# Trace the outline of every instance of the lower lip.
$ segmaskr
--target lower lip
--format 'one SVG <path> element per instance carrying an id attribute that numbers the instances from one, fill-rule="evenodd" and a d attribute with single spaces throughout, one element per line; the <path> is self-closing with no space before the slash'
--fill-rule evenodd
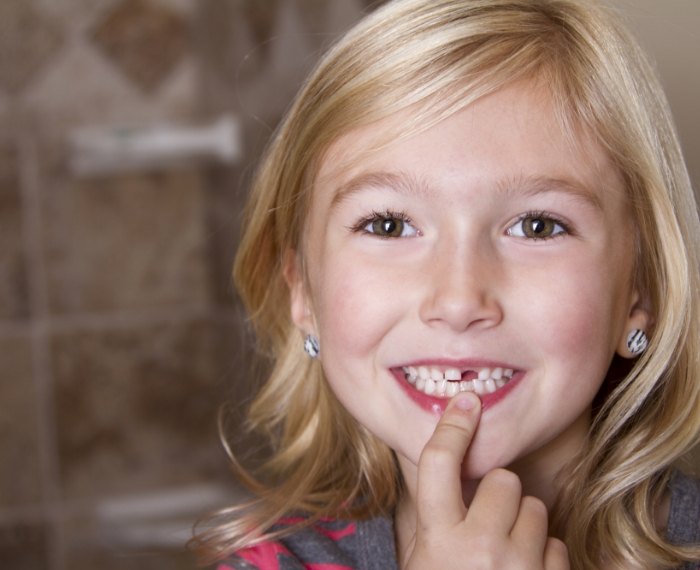
<path id="1" fill-rule="evenodd" d="M 418 390 L 407 381 L 403 372 L 401 369 L 393 369 L 392 373 L 403 389 L 413 401 L 417 403 L 421 408 L 429 412 L 439 415 L 443 414 L 451 398 L 441 398 L 430 396 Z M 511 379 L 503 387 L 492 393 L 479 395 L 483 412 L 493 407 L 500 402 L 515 389 L 525 375 L 524 371 L 516 371 Z"/>

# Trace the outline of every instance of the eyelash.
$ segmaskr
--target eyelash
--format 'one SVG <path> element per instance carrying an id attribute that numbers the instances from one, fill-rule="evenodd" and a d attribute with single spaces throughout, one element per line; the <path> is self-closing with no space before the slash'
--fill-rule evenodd
<path id="1" fill-rule="evenodd" d="M 412 225 L 412 220 L 405 212 L 401 211 L 383 210 L 385 211 L 373 211 L 348 228 L 351 232 L 372 235 L 384 239 L 396 239 L 367 231 L 366 227 L 377 220 L 392 219 L 398 220 L 405 224 Z M 543 210 L 529 211 L 522 214 L 512 223 L 507 227 L 507 233 L 511 235 L 509 230 L 518 224 L 529 218 L 542 219 L 548 220 L 561 227 L 562 231 L 554 235 L 545 237 L 526 237 L 526 239 L 533 241 L 544 241 L 556 238 L 565 235 L 574 235 L 574 234 L 568 223 L 555 215 Z"/>
<path id="2" fill-rule="evenodd" d="M 405 224 L 412 225 L 412 220 L 404 211 L 394 211 L 390 210 L 380 211 L 375 210 L 348 228 L 350 231 L 374 236 L 384 239 L 395 239 L 388 236 L 383 236 L 366 230 L 367 225 L 377 220 L 390 219 L 399 220 Z"/>
<path id="3" fill-rule="evenodd" d="M 555 215 L 545 211 L 539 210 L 537 211 L 529 211 L 519 216 L 516 221 L 510 224 L 507 229 L 508 230 L 527 219 L 534 218 L 546 219 L 561 227 L 563 231 L 554 235 L 546 237 L 527 237 L 527 239 L 534 241 L 544 241 L 567 235 L 575 235 L 568 223 Z"/>

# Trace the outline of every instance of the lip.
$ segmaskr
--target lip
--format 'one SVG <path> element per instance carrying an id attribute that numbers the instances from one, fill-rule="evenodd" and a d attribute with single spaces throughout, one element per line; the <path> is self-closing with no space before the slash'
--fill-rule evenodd
<path id="1" fill-rule="evenodd" d="M 509 368 L 514 370 L 511 380 L 501 388 L 492 393 L 479 395 L 482 406 L 482 413 L 492 408 L 510 394 L 525 376 L 525 371 L 509 364 L 501 362 L 486 360 L 465 360 L 431 359 L 429 360 L 417 360 L 390 368 L 391 373 L 404 391 L 413 401 L 426 411 L 439 415 L 443 414 L 451 398 L 444 398 L 430 396 L 416 389 L 406 380 L 403 367 L 414 366 L 412 367 L 424 366 L 451 367 L 460 369 L 493 368 Z"/>

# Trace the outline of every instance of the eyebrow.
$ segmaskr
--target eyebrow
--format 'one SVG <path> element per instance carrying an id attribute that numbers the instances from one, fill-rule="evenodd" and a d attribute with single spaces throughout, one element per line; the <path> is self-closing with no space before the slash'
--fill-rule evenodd
<path id="1" fill-rule="evenodd" d="M 415 196 L 431 197 L 435 196 L 435 191 L 428 185 L 408 174 L 404 173 L 395 173 L 383 171 L 360 174 L 338 187 L 334 193 L 331 205 L 331 209 L 335 207 L 352 196 L 354 194 L 364 189 L 371 188 L 392 190 L 404 195 Z"/>
<path id="2" fill-rule="evenodd" d="M 566 178 L 543 176 L 523 176 L 523 177 L 511 179 L 504 182 L 499 185 L 499 189 L 505 196 L 516 194 L 521 194 L 529 197 L 547 193 L 558 193 L 569 194 L 581 199 L 597 209 L 603 211 L 603 206 L 602 201 L 597 193 L 580 182 L 571 178 Z"/>
<path id="3" fill-rule="evenodd" d="M 599 210 L 603 210 L 603 204 L 597 193 L 575 179 L 535 175 L 512 178 L 496 183 L 496 190 L 506 198 L 516 195 L 535 196 L 548 193 L 558 193 L 569 194 L 582 200 Z M 331 210 L 358 192 L 366 188 L 388 189 L 405 195 L 432 198 L 436 195 L 435 189 L 423 181 L 405 173 L 396 173 L 384 171 L 363 173 L 342 184 L 335 190 L 331 204 Z"/>

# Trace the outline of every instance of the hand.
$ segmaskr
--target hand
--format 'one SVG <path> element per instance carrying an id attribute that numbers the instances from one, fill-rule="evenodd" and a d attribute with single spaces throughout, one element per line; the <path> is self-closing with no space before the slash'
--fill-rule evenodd
<path id="1" fill-rule="evenodd" d="M 416 500 L 417 520 L 415 540 L 412 549 L 407 555 L 404 570 L 424 570 L 428 568 L 463 570 L 569 570 L 568 554 L 564 542 L 547 536 L 547 508 L 538 498 L 523 496 L 520 480 L 514 473 L 501 469 L 492 470 L 481 481 L 469 509 L 464 505 L 460 474 L 462 462 L 475 432 L 480 412 L 480 401 L 474 394 L 464 393 L 453 398 L 422 453 L 419 461 Z"/>

